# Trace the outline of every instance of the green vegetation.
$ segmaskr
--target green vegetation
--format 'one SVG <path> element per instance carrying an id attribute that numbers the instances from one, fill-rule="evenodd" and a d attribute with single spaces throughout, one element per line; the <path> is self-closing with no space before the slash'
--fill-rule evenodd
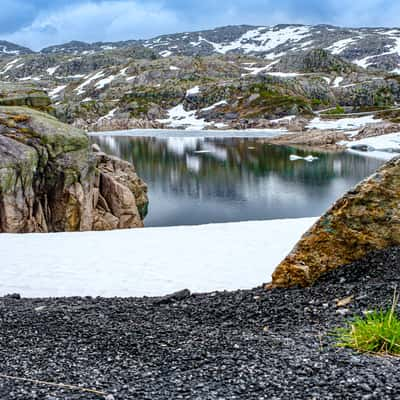
<path id="1" fill-rule="evenodd" d="M 390 309 L 386 310 L 373 311 L 364 317 L 357 317 L 344 328 L 340 328 L 337 332 L 339 341 L 337 346 L 342 347 L 351 348 L 361 352 L 383 355 L 400 355 L 400 320 L 396 314 L 396 310 L 398 302 L 398 296 L 395 292 L 392 305 Z"/>
<path id="2" fill-rule="evenodd" d="M 329 115 L 336 115 L 345 114 L 345 109 L 339 105 L 338 105 L 333 109 L 329 110 L 324 113 L 324 114 Z"/>

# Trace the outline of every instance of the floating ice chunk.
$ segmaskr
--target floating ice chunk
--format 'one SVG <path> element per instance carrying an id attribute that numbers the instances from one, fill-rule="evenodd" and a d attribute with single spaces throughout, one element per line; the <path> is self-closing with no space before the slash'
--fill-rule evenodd
<path id="1" fill-rule="evenodd" d="M 308 162 L 312 162 L 319 159 L 318 157 L 315 157 L 311 155 L 304 157 L 303 157 L 296 155 L 290 155 L 290 161 L 294 161 L 303 160 Z"/>

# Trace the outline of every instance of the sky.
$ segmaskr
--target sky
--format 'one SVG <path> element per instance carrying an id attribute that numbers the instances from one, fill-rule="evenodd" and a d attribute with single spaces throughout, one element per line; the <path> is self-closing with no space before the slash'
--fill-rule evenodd
<path id="1" fill-rule="evenodd" d="M 79 40 L 88 42 L 103 41 L 113 41 L 133 39 L 144 39 L 163 34 L 214 28 L 219 26 L 240 24 L 259 25 L 271 25 L 283 23 L 328 24 L 343 26 L 381 26 L 394 27 L 399 25 L 400 1 L 394 0 L 209 0 L 0 0 L 1 11 L 0 16 L 0 39 L 6 40 L 38 50 L 46 46 L 63 43 L 73 40 Z"/>

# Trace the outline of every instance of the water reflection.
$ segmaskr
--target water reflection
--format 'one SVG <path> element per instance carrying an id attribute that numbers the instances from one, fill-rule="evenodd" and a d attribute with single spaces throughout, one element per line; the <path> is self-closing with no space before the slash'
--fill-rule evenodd
<path id="1" fill-rule="evenodd" d="M 103 150 L 134 163 L 139 174 L 149 184 L 150 206 L 145 226 L 162 226 L 262 219 L 288 218 L 320 215 L 337 198 L 352 186 L 381 166 L 382 161 L 346 153 L 324 153 L 304 151 L 288 147 L 267 145 L 261 139 L 253 138 L 148 137 L 96 136 L 91 139 L 100 145 Z M 312 155 L 319 158 L 310 164 L 304 160 L 290 161 L 290 154 L 302 156 Z"/>

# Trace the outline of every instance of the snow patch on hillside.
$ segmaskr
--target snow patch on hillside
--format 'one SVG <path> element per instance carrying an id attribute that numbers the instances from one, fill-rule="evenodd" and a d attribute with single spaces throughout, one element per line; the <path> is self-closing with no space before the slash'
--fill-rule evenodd
<path id="1" fill-rule="evenodd" d="M 110 76 L 103 79 L 102 79 L 95 84 L 96 89 L 100 89 L 104 88 L 104 87 L 112 82 L 116 77 L 115 75 L 110 75 Z"/>
<path id="2" fill-rule="evenodd" d="M 357 41 L 356 38 L 346 38 L 348 39 L 343 39 L 336 42 L 330 46 L 325 49 L 328 50 L 333 54 L 336 55 L 338 55 L 344 51 L 347 47 Z M 360 38 L 362 37 L 357 37 Z"/>
<path id="3" fill-rule="evenodd" d="M 54 99 L 58 97 L 61 92 L 68 86 L 66 85 L 61 85 L 57 87 L 50 91 L 49 91 L 48 95 L 49 93 L 50 98 Z"/>
<path id="4" fill-rule="evenodd" d="M 195 110 L 189 111 L 185 111 L 183 104 L 180 104 L 168 110 L 168 118 L 164 119 L 158 119 L 157 121 L 166 125 L 171 128 L 185 127 L 186 130 L 202 130 L 207 126 L 212 125 L 201 118 L 197 118 Z"/>
<path id="5" fill-rule="evenodd" d="M 216 43 L 210 42 L 216 51 L 222 54 L 225 54 L 230 51 L 239 49 L 243 49 L 245 53 L 258 52 L 268 52 L 283 44 L 299 42 L 304 39 L 311 36 L 311 28 L 307 26 L 291 26 L 278 29 L 275 27 L 262 27 L 248 31 L 236 40 L 228 43 Z"/>
<path id="6" fill-rule="evenodd" d="M 59 64 L 58 66 L 47 68 L 46 71 L 50 76 L 53 76 L 56 71 L 60 66 Z"/>
<path id="7" fill-rule="evenodd" d="M 17 58 L 19 59 L 16 59 L 6 64 L 4 69 L 2 70 L 4 71 L 0 71 L 0 74 L 4 74 L 8 72 L 9 71 L 14 68 L 16 63 L 22 59 Z"/>
<path id="8" fill-rule="evenodd" d="M 89 85 L 92 82 L 97 80 L 101 78 L 105 75 L 103 71 L 98 71 L 98 72 L 92 75 L 88 75 L 90 76 L 81 84 L 75 89 L 73 90 L 76 91 L 78 95 L 81 95 L 86 92 L 84 91 L 86 90 L 85 87 Z"/>

